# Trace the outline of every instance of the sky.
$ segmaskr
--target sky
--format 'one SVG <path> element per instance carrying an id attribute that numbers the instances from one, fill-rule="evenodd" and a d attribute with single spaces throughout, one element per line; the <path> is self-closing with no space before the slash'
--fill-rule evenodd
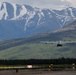
<path id="1" fill-rule="evenodd" d="M 62 8 L 68 5 L 71 6 L 76 7 L 76 0 L 0 0 L 0 2 L 7 2 L 21 4 L 25 4 L 30 5 L 34 7 L 45 8 L 52 8 L 57 9 Z"/>

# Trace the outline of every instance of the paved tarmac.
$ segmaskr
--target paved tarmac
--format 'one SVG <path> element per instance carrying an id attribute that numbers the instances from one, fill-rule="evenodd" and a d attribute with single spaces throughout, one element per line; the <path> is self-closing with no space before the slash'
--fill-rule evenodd
<path id="1" fill-rule="evenodd" d="M 0 75 L 76 75 L 76 71 L 46 71 L 34 70 L 18 70 L 18 72 L 17 72 L 14 70 L 1 70 L 0 73 Z"/>

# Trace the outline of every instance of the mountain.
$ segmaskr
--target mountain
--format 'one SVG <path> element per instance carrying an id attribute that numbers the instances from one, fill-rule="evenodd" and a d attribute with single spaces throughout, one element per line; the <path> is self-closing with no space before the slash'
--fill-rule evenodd
<path id="1" fill-rule="evenodd" d="M 0 40 L 5 40 L 9 39 L 22 38 L 37 34 L 38 33 L 40 33 L 52 31 L 59 29 L 71 22 L 76 19 L 76 8 L 70 7 L 65 7 L 65 8 L 61 10 L 47 9 L 41 9 L 36 7 L 32 7 L 28 5 L 12 4 L 13 3 L 2 2 L 4 3 L 0 3 Z"/>
<path id="2" fill-rule="evenodd" d="M 75 36 L 76 32 L 76 21 L 75 21 L 71 23 L 66 26 L 65 26 L 62 28 L 58 30 L 52 32 L 41 34 L 36 35 L 28 38 L 21 39 L 17 39 L 13 40 L 15 39 L 12 40 L 0 41 L 0 59 L 43 59 L 58 58 L 64 57 L 67 58 L 76 58 L 76 34 Z M 54 41 L 60 41 L 58 40 L 65 41 L 63 42 L 70 41 L 68 42 L 75 41 L 71 43 L 65 43 L 63 44 L 62 42 L 62 47 L 57 47 L 57 44 L 49 44 L 41 43 L 41 41 L 51 41 L 49 42 Z"/>
<path id="3" fill-rule="evenodd" d="M 73 22 L 65 26 L 60 29 L 47 33 L 38 34 L 34 36 L 33 35 L 30 39 L 32 38 L 33 39 L 29 41 L 33 41 L 32 40 L 35 42 L 36 40 L 36 42 L 39 41 L 56 41 L 61 40 L 65 41 L 63 40 L 67 41 L 71 40 L 72 41 L 76 41 L 76 34 L 75 36 L 76 32 L 76 21 L 73 21 Z"/>

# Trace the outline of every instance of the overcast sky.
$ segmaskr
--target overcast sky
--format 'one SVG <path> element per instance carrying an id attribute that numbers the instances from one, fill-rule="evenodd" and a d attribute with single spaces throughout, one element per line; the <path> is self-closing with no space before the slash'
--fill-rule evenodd
<path id="1" fill-rule="evenodd" d="M 7 2 L 21 4 L 25 4 L 30 5 L 35 7 L 44 8 L 56 8 L 65 7 L 63 6 L 67 5 L 71 6 L 76 7 L 76 0 L 0 0 L 0 2 Z"/>

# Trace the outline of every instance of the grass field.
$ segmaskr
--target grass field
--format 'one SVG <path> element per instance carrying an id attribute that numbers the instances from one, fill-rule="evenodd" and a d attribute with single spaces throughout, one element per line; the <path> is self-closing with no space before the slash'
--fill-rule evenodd
<path id="1" fill-rule="evenodd" d="M 68 44 L 63 44 L 63 46 L 61 47 L 57 47 L 57 45 L 55 44 L 50 44 L 36 43 L 25 43 L 27 44 L 23 44 L 18 46 L 10 47 L 0 51 L 0 59 L 49 59 L 53 58 L 66 57 L 76 57 L 75 51 L 76 52 L 75 48 L 76 48 L 75 45 L 76 47 L 76 44 L 70 44 L 72 45 Z"/>

